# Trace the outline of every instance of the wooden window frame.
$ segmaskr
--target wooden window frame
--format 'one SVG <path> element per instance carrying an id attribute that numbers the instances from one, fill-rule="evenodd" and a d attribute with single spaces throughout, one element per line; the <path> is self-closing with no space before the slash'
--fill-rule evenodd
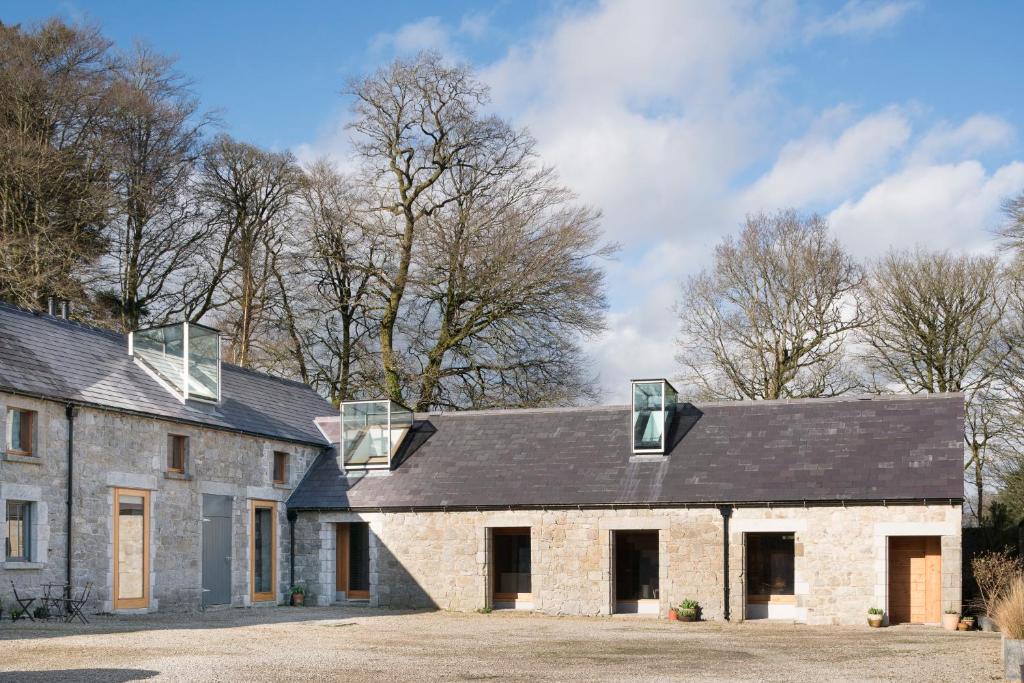
<path id="1" fill-rule="evenodd" d="M 141 489 L 125 489 L 119 488 L 114 490 L 114 501 L 112 515 L 113 541 L 113 585 L 112 602 L 114 609 L 141 609 L 148 608 L 150 604 L 150 515 L 151 511 L 150 502 L 150 491 Z M 132 598 L 122 599 L 117 597 L 119 592 L 119 529 L 118 520 L 120 508 L 120 500 L 122 496 L 137 496 L 143 498 L 143 596 L 139 598 Z"/>
<path id="2" fill-rule="evenodd" d="M 283 451 L 274 451 L 272 462 L 272 482 L 275 484 L 287 484 L 289 477 L 290 453 Z M 278 471 L 278 460 L 280 456 L 283 460 L 283 464 L 281 468 L 280 477 Z"/>
<path id="3" fill-rule="evenodd" d="M 251 505 L 249 530 L 250 590 L 251 602 L 265 602 L 277 600 L 277 554 L 278 538 L 277 501 L 253 500 Z M 260 509 L 271 509 L 271 584 L 272 590 L 268 592 L 257 592 L 255 581 L 256 571 L 255 526 L 256 512 Z"/>
<path id="4" fill-rule="evenodd" d="M 336 524 L 336 592 L 344 592 L 346 601 L 357 601 L 368 600 L 370 596 L 370 590 L 354 590 L 350 588 L 351 567 L 350 562 L 350 534 L 353 524 L 364 523 L 366 522 L 345 522 Z"/>
<path id="5" fill-rule="evenodd" d="M 19 519 L 22 526 L 21 542 L 23 554 L 15 556 L 9 554 L 10 541 L 9 532 L 5 529 L 5 560 L 9 562 L 32 562 L 34 541 L 32 525 L 35 512 L 35 501 L 16 500 L 10 499 L 4 504 L 4 527 L 9 528 L 11 519 L 10 514 L 10 509 L 12 505 L 16 506 L 21 505 L 23 511 Z"/>
<path id="6" fill-rule="evenodd" d="M 19 422 L 21 431 L 20 438 L 22 445 L 27 441 L 29 446 L 28 449 L 22 449 L 14 448 L 12 438 L 8 439 L 5 445 L 8 454 L 24 457 L 34 457 L 36 453 L 35 433 L 38 413 L 32 410 L 14 407 L 10 407 L 7 412 L 7 419 L 9 423 L 13 421 L 12 414 L 16 412 L 22 414 Z M 13 437 L 13 425 L 8 430 L 9 435 Z"/>
<path id="7" fill-rule="evenodd" d="M 188 471 L 189 447 L 190 440 L 187 435 L 175 434 L 169 434 L 167 442 L 168 451 L 167 456 L 167 472 L 179 474 L 184 474 Z M 174 467 L 174 457 L 177 443 L 181 443 L 181 467 Z"/>

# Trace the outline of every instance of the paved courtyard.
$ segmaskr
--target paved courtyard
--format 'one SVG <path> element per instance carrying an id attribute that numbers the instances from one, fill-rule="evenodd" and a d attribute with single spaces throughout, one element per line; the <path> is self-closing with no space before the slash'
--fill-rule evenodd
<path id="1" fill-rule="evenodd" d="M 627 680 L 777 681 L 884 680 L 913 681 L 1000 680 L 998 633 L 950 633 L 922 626 L 880 629 L 764 624 L 683 624 L 636 618 L 559 618 L 519 614 L 393 613 L 361 608 L 276 608 L 255 610 L 226 610 L 197 615 L 164 615 L 137 617 L 95 617 L 89 626 L 0 621 L 0 682 L 173 680 L 180 681 L 361 680 L 413 681 L 426 680 L 620 681 Z"/>

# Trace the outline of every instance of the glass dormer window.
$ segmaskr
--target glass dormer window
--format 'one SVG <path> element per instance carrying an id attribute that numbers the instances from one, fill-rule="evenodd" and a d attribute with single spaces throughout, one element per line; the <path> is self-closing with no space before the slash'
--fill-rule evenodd
<path id="1" fill-rule="evenodd" d="M 340 447 L 345 469 L 390 469 L 393 457 L 413 425 L 413 411 L 396 402 L 388 400 L 345 402 L 341 403 L 340 430 Z"/>
<path id="2" fill-rule="evenodd" d="M 217 330 L 193 323 L 179 323 L 171 325 L 146 329 L 133 332 L 130 337 L 130 353 L 161 379 L 183 400 L 192 399 L 220 401 L 220 334 Z"/>
<path id="3" fill-rule="evenodd" d="M 633 380 L 632 385 L 632 408 L 631 415 L 632 449 L 634 453 L 664 453 L 666 448 L 666 438 L 674 413 L 677 400 L 677 393 L 668 380 Z"/>

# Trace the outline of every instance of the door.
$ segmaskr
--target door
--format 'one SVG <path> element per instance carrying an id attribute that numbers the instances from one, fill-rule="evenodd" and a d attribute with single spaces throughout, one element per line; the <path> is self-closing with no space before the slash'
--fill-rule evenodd
<path id="1" fill-rule="evenodd" d="M 277 508 L 275 502 L 254 500 L 252 504 L 252 511 L 250 523 L 250 577 L 252 602 L 263 602 L 277 600 L 276 576 L 277 554 Z"/>
<path id="2" fill-rule="evenodd" d="M 941 544 L 939 536 L 916 536 L 912 537 L 889 537 L 889 623 L 939 623 L 941 619 Z"/>
<path id="3" fill-rule="evenodd" d="M 615 531 L 613 538 L 615 612 L 658 614 L 659 610 L 659 531 Z"/>
<path id="4" fill-rule="evenodd" d="M 365 600 L 369 598 L 369 523 L 339 523 L 337 527 L 336 558 L 336 600 Z"/>
<path id="5" fill-rule="evenodd" d="M 136 609 L 149 607 L 149 531 L 150 523 L 149 490 L 115 489 L 114 494 L 113 525 L 114 570 L 113 581 L 113 605 L 115 609 Z"/>
<path id="6" fill-rule="evenodd" d="M 233 497 L 227 496 L 204 494 L 202 506 L 202 606 L 230 604 L 231 600 L 232 541 L 232 513 Z"/>

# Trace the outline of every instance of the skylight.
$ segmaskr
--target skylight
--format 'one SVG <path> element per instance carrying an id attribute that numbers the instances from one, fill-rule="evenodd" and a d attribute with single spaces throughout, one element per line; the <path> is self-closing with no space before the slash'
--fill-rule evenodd
<path id="1" fill-rule="evenodd" d="M 674 415 L 677 398 L 677 392 L 667 380 L 632 380 L 632 410 L 631 415 L 632 449 L 634 453 L 664 453 L 666 449 L 666 437 Z"/>
<path id="2" fill-rule="evenodd" d="M 198 324 L 186 322 L 135 331 L 130 336 L 130 353 L 168 385 L 181 400 L 196 399 L 210 401 L 220 401 L 220 335 L 218 331 Z"/>
<path id="3" fill-rule="evenodd" d="M 317 418 L 316 423 L 319 429 L 330 442 L 338 444 L 344 469 L 390 469 L 396 452 L 413 425 L 413 411 L 396 402 L 388 400 L 347 401 L 341 404 L 340 416 Z"/>

